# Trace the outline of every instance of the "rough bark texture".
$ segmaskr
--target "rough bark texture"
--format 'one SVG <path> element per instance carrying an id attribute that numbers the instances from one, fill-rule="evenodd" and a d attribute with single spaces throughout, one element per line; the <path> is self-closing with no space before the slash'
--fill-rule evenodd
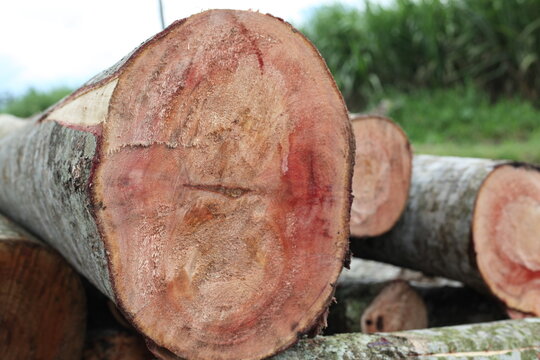
<path id="1" fill-rule="evenodd" d="M 86 277 L 116 303 L 133 325 L 154 343 L 179 356 L 196 359 L 260 359 L 292 345 L 301 334 L 318 325 L 331 300 L 337 278 L 347 255 L 351 183 L 354 145 L 344 103 L 319 53 L 301 34 L 280 19 L 252 12 L 218 10 L 205 12 L 175 23 L 148 41 L 114 67 L 94 79 L 40 116 L 37 122 L 0 140 L 0 209 L 51 243 Z"/>
<path id="2" fill-rule="evenodd" d="M 398 220 L 406 205 L 411 180 L 412 152 L 407 136 L 400 127 L 388 118 L 371 115 L 350 115 L 356 142 L 355 166 L 353 178 L 353 201 L 351 209 L 351 220 L 350 227 L 352 237 L 358 237 L 377 236 L 390 230 Z"/>
<path id="3" fill-rule="evenodd" d="M 540 174 L 534 167 L 482 159 L 425 156 L 415 156 L 413 163 L 413 177 L 408 205 L 404 214 L 394 229 L 379 238 L 353 242 L 350 247 L 354 255 L 419 270 L 429 274 L 441 276 L 457 280 L 483 291 L 487 288 L 510 307 L 526 312 L 540 314 L 540 306 L 537 301 L 540 290 L 535 280 L 539 278 L 538 248 L 537 231 L 529 225 L 538 222 L 539 218 L 535 209 L 540 203 Z M 520 212 L 512 211 L 515 202 L 519 202 Z M 501 227 L 509 230 L 502 233 L 494 233 Z M 486 265 L 479 272 L 478 263 Z"/>
<path id="4" fill-rule="evenodd" d="M 24 231 L 4 217 L 0 215 L 0 358 L 7 360 L 33 359 L 48 360 L 65 360 L 80 359 L 84 342 L 85 330 L 86 308 L 84 290 L 79 277 L 60 255 Z"/>
<path id="5" fill-rule="evenodd" d="M 321 359 L 332 360 L 353 359 L 357 360 L 392 359 L 478 359 L 488 358 L 493 359 L 527 359 L 536 360 L 540 353 L 540 319 L 534 319 L 514 320 L 472 325 L 409 331 L 404 332 L 375 334 L 371 335 L 354 333 L 337 335 L 304 340 L 289 350 L 272 358 L 276 360 L 317 360 Z"/>

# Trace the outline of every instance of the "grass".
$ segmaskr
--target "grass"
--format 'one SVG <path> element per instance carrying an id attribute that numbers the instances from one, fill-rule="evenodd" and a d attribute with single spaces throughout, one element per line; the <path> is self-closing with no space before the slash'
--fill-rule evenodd
<path id="1" fill-rule="evenodd" d="M 414 153 L 421 154 L 426 154 L 450 156 L 476 157 L 480 158 L 499 159 L 504 159 L 529 162 L 533 163 L 540 164 L 540 139 L 536 138 L 518 142 L 504 142 L 500 144 L 486 143 L 460 145 L 453 143 L 423 144 L 413 144 Z"/>
<path id="2" fill-rule="evenodd" d="M 530 102 L 517 98 L 503 98 L 491 103 L 489 96 L 474 86 L 468 85 L 444 89 L 420 90 L 409 92 L 392 92 L 386 99 L 389 116 L 401 125 L 409 137 L 417 153 L 507 159 L 540 163 L 540 110 L 532 106 Z"/>
<path id="3" fill-rule="evenodd" d="M 445 89 L 419 90 L 408 92 L 390 92 L 387 97 L 389 105 L 389 115 L 404 128 L 413 142 L 418 143 L 432 143 L 449 142 L 457 144 L 465 144 L 481 142 L 499 143 L 511 141 L 516 142 L 524 141 L 536 134 L 540 135 L 540 110 L 533 107 L 531 103 L 516 97 L 512 98 L 501 98 L 493 103 L 487 94 L 472 85 L 463 85 Z"/>

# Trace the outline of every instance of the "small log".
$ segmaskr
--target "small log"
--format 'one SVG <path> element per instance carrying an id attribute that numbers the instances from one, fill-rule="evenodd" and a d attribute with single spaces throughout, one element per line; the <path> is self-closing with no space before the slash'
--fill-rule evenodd
<path id="1" fill-rule="evenodd" d="M 178 21 L 152 38 L 121 61 L 48 110 L 31 125 L 0 140 L 0 208 L 53 245 L 100 290 L 116 303 L 129 321 L 153 343 L 181 357 L 192 359 L 261 359 L 295 344 L 299 336 L 320 324 L 334 293 L 334 285 L 348 254 L 351 180 L 354 149 L 352 134 L 344 102 L 321 56 L 303 35 L 279 18 L 248 11 L 212 10 Z"/>
<path id="2" fill-rule="evenodd" d="M 413 307 L 421 307 L 419 311 L 411 311 L 418 313 L 423 307 L 427 313 L 427 324 L 421 327 L 436 327 L 480 323 L 508 319 L 504 308 L 500 303 L 489 296 L 479 293 L 468 287 L 425 284 L 415 283 L 412 287 L 419 295 L 425 305 L 413 305 Z M 364 314 L 389 282 L 348 282 L 338 284 L 335 295 L 336 301 L 330 308 L 328 319 L 328 326 L 324 334 L 346 333 L 362 331 L 361 320 Z M 399 303 L 393 306 L 384 307 L 378 312 L 383 318 L 383 325 L 402 322 L 410 314 L 403 305 Z M 377 325 L 377 320 L 371 311 L 372 325 Z M 381 309 L 379 305 L 374 309 Z M 385 332 L 390 330 L 383 328 Z"/>
<path id="3" fill-rule="evenodd" d="M 355 238 L 380 235 L 390 230 L 398 220 L 405 208 L 410 186 L 412 162 L 412 152 L 407 136 L 400 127 L 388 118 L 371 115 L 360 116 L 352 115 L 351 120 L 356 142 L 356 148 L 355 163 L 352 188 L 354 197 L 351 209 L 351 218 L 350 225 L 351 235 Z"/>
<path id="4" fill-rule="evenodd" d="M 357 360 L 388 359 L 435 359 L 439 358 L 464 359 L 479 358 L 500 359 L 516 358 L 521 359 L 536 359 L 540 353 L 540 318 L 530 318 L 521 320 L 512 320 L 481 324 L 408 331 L 403 332 L 374 334 L 349 333 L 303 340 L 294 347 L 272 358 L 272 360 L 314 360 L 319 359 L 332 360 L 353 359 Z"/>
<path id="5" fill-rule="evenodd" d="M 413 177 L 408 205 L 404 214 L 394 229 L 379 238 L 351 242 L 353 255 L 410 268 L 460 281 L 482 291 L 489 290 L 509 308 L 540 316 L 540 242 L 538 238 L 540 226 L 540 173 L 537 168 L 530 165 L 488 160 L 451 157 L 415 156 L 413 164 Z"/>
<path id="6" fill-rule="evenodd" d="M 82 357 L 82 360 L 147 360 L 154 358 L 147 348 L 144 340 L 140 335 L 126 331 L 116 330 L 106 330 L 93 331 L 89 333 Z"/>
<path id="7" fill-rule="evenodd" d="M 363 313 L 360 321 L 362 332 L 366 333 L 383 332 L 391 332 L 427 328 L 428 322 L 427 307 L 420 295 L 405 281 L 401 280 L 395 280 L 385 285 L 384 287 L 373 300 Z"/>
<path id="8" fill-rule="evenodd" d="M 36 359 L 45 360 L 68 360 L 79 359 L 82 352 L 85 334 L 86 309 L 84 289 L 78 275 L 73 270 L 57 253 L 27 233 L 5 217 L 0 216 L 0 358 L 4 360 Z"/>

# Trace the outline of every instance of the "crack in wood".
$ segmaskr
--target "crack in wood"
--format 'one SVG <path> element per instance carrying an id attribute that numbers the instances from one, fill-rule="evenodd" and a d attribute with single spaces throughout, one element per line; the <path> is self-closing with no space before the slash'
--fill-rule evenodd
<path id="1" fill-rule="evenodd" d="M 231 187 L 220 185 L 191 184 L 183 184 L 183 186 L 192 189 L 212 192 L 220 194 L 226 196 L 230 198 L 236 199 L 244 195 L 253 191 L 254 190 L 246 188 L 238 187 Z"/>

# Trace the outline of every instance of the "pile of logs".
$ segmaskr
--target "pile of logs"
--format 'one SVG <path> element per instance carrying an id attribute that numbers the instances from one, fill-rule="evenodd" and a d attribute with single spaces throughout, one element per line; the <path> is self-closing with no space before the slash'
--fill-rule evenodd
<path id="1" fill-rule="evenodd" d="M 0 117 L 0 282 L 0 359 L 264 359 L 363 359 L 458 355 L 463 356 L 533 356 L 540 352 L 540 321 L 531 317 L 540 315 L 540 172 L 532 165 L 474 159 L 414 156 L 405 133 L 391 121 L 379 116 L 349 117 L 341 96 L 321 56 L 306 38 L 281 19 L 250 11 L 212 10 L 178 21 L 45 112 L 28 121 Z M 418 270 L 423 274 L 376 263 L 354 260 L 355 273 L 339 277 L 344 265 L 348 266 L 351 254 Z M 510 316 L 527 319 L 500 321 Z M 424 327 L 461 326 L 419 330 Z"/>

